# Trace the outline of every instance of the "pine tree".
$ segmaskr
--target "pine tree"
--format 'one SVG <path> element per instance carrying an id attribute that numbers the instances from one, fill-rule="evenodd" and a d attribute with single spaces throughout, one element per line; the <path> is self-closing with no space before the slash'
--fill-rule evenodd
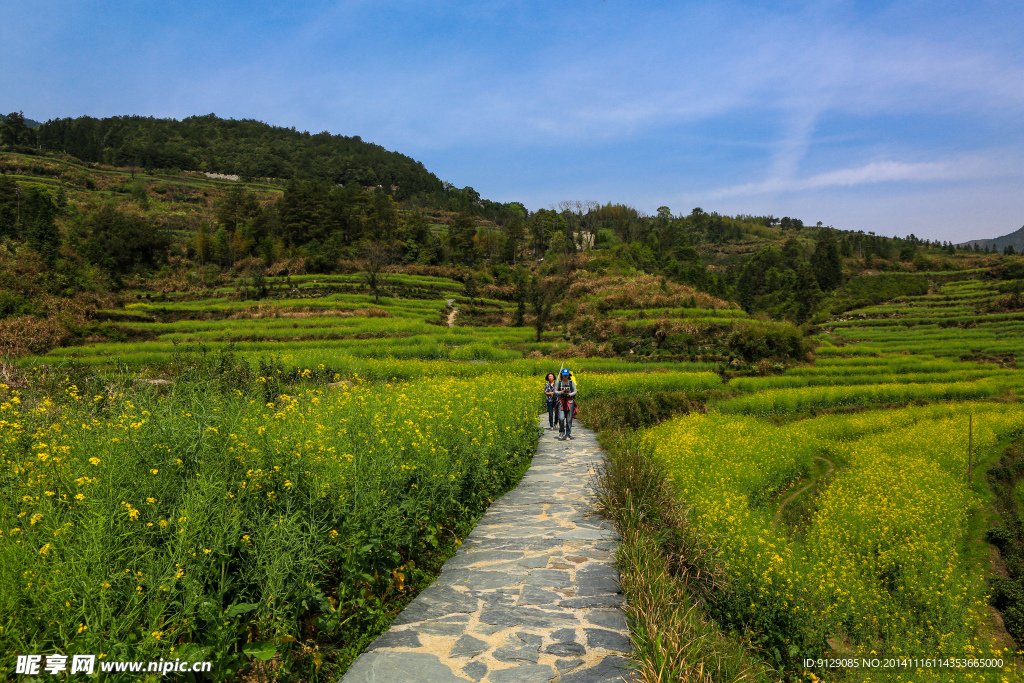
<path id="1" fill-rule="evenodd" d="M 209 237 L 206 231 L 205 222 L 201 222 L 195 238 L 195 246 L 196 257 L 202 266 L 210 256 L 211 246 Z"/>
<path id="2" fill-rule="evenodd" d="M 57 208 L 47 192 L 38 188 L 30 188 L 26 194 L 22 207 L 22 221 L 25 227 L 26 240 L 31 248 L 43 257 L 46 262 L 51 264 L 56 260 L 61 244 L 61 236 L 55 221 Z"/>
<path id="3" fill-rule="evenodd" d="M 820 288 L 824 291 L 830 291 L 842 284 L 842 264 L 838 246 L 831 230 L 820 231 L 811 263 Z"/>
<path id="4" fill-rule="evenodd" d="M 455 219 L 450 226 L 448 235 L 450 248 L 457 263 L 471 265 L 476 260 L 477 252 L 477 246 L 475 240 L 477 233 L 477 229 L 470 215 L 462 212 Z"/>

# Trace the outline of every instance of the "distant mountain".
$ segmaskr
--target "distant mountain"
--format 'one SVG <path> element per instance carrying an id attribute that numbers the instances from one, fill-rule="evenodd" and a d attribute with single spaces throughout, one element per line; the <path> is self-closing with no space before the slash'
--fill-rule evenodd
<path id="1" fill-rule="evenodd" d="M 119 116 L 99 119 L 87 116 L 48 120 L 38 129 L 38 140 L 42 150 L 67 153 L 84 161 L 121 166 L 134 164 L 154 168 L 206 171 L 247 177 L 326 181 L 339 184 L 357 183 L 364 186 L 382 186 L 393 190 L 397 198 L 444 195 L 444 184 L 421 163 L 405 155 L 362 140 L 359 136 L 345 136 L 322 132 L 317 134 L 269 125 L 260 121 L 225 119 L 210 114 L 178 120 L 136 116 Z"/>
<path id="2" fill-rule="evenodd" d="M 1024 251 L 1024 225 L 1021 228 L 1009 234 L 997 238 L 989 239 L 974 240 L 958 245 L 972 247 L 976 244 L 981 248 L 988 247 L 993 248 L 1001 252 L 1006 246 L 1012 245 L 1017 253 Z"/>
<path id="3" fill-rule="evenodd" d="M 27 127 L 33 129 L 38 127 L 43 124 L 40 122 L 36 121 L 26 118 L 24 120 Z M 5 114 L 0 114 L 0 122 L 7 120 Z"/>

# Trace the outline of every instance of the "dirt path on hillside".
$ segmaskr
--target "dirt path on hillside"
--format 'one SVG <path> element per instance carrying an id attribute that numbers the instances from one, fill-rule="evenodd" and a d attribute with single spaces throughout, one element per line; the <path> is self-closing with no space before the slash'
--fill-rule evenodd
<path id="1" fill-rule="evenodd" d="M 448 313 L 447 323 L 449 328 L 453 328 L 455 323 L 455 319 L 458 312 L 458 308 L 454 306 L 454 299 L 446 299 L 447 303 L 452 310 Z"/>
<path id="2" fill-rule="evenodd" d="M 810 482 L 804 487 L 793 493 L 783 500 L 779 507 L 773 520 L 773 527 L 777 527 L 783 511 L 786 506 L 800 495 L 818 483 L 822 479 L 830 475 L 834 470 L 834 464 L 826 458 L 819 456 L 815 456 L 815 459 L 825 462 L 828 466 L 827 471 L 820 477 Z"/>

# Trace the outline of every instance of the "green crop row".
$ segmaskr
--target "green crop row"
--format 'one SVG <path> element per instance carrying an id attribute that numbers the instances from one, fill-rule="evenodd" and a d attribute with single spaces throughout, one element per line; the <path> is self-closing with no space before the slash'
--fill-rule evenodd
<path id="1" fill-rule="evenodd" d="M 787 371 L 786 376 L 826 376 L 880 374 L 910 374 L 933 373 L 939 374 L 960 371 L 983 370 L 998 370 L 998 366 L 990 363 L 974 363 L 944 359 L 940 360 L 920 360 L 928 356 L 907 356 L 899 354 L 885 358 L 860 357 L 836 359 L 826 358 L 820 360 L 815 366 L 793 368 Z M 831 361 L 856 361 L 856 362 L 836 364 Z"/>
<path id="2" fill-rule="evenodd" d="M 163 302 L 158 300 L 134 302 L 126 305 L 126 310 L 133 312 L 145 312 L 162 310 L 179 311 L 194 311 L 208 314 L 222 312 L 241 312 L 257 308 L 269 309 L 280 308 L 306 307 L 317 309 L 346 308 L 338 304 L 346 304 L 360 308 L 375 307 L 385 308 L 389 311 L 396 310 L 418 311 L 435 310 L 445 305 L 445 299 L 395 299 L 381 296 L 379 304 L 372 295 L 333 293 L 318 297 L 299 297 L 279 299 L 267 299 L 256 302 L 249 300 L 232 300 L 225 297 L 212 297 Z"/>
<path id="3" fill-rule="evenodd" d="M 1020 314 L 990 314 L 980 318 L 975 312 L 964 315 L 951 315 L 947 316 L 933 315 L 922 317 L 877 318 L 872 319 L 839 321 L 830 323 L 830 327 L 842 329 L 855 328 L 891 327 L 896 328 L 936 326 L 949 327 L 955 324 L 963 326 L 982 324 L 989 325 L 1000 323 L 1012 323 L 1020 321 Z"/>
<path id="4" fill-rule="evenodd" d="M 844 369 L 870 366 L 891 368 L 891 372 L 900 372 L 902 367 L 911 368 L 911 372 L 918 372 L 929 371 L 925 368 L 942 368 L 937 371 L 946 371 L 971 367 L 977 367 L 977 364 L 966 364 L 960 361 L 954 361 L 936 356 L 925 354 L 919 354 L 909 357 L 905 354 L 891 353 L 872 357 L 855 356 L 847 357 L 831 357 L 818 359 L 814 368 L 794 368 L 789 372 L 815 371 L 815 367 L 831 371 L 847 371 Z M 998 367 L 992 364 L 983 364 L 982 367 Z"/>
<path id="5" fill-rule="evenodd" d="M 886 385 L 965 382 L 994 377 L 1006 378 L 1013 377 L 1024 383 L 1024 374 L 1014 370 L 982 370 L 963 370 L 947 372 L 902 373 L 896 374 L 889 373 L 837 374 L 825 373 L 817 374 L 787 375 L 771 377 L 737 378 L 730 381 L 729 386 L 745 392 L 754 392 L 773 389 L 877 384 Z"/>
<path id="6" fill-rule="evenodd" d="M 1007 390 L 1018 391 L 1024 388 L 1024 376 L 1015 373 L 1008 376 L 992 377 L 975 381 L 940 383 L 877 384 L 844 386 L 821 386 L 781 389 L 767 389 L 760 392 L 723 401 L 716 407 L 724 413 L 741 414 L 761 416 L 782 415 L 842 407 L 903 403 L 919 400 L 929 401 L 944 400 L 959 401 L 994 397 Z"/>

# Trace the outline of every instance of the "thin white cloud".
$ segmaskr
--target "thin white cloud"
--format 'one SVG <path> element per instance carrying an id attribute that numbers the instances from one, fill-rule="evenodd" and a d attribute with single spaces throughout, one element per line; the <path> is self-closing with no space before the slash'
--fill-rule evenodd
<path id="1" fill-rule="evenodd" d="M 1020 169 L 1012 161 L 997 154 L 978 154 L 967 157 L 926 161 L 903 161 L 888 159 L 877 159 L 858 165 L 837 169 L 800 178 L 775 176 L 759 181 L 734 185 L 701 194 L 709 200 L 773 194 L 802 192 L 832 188 L 849 188 L 864 185 L 895 182 L 944 182 L 974 180 L 1019 175 Z"/>

